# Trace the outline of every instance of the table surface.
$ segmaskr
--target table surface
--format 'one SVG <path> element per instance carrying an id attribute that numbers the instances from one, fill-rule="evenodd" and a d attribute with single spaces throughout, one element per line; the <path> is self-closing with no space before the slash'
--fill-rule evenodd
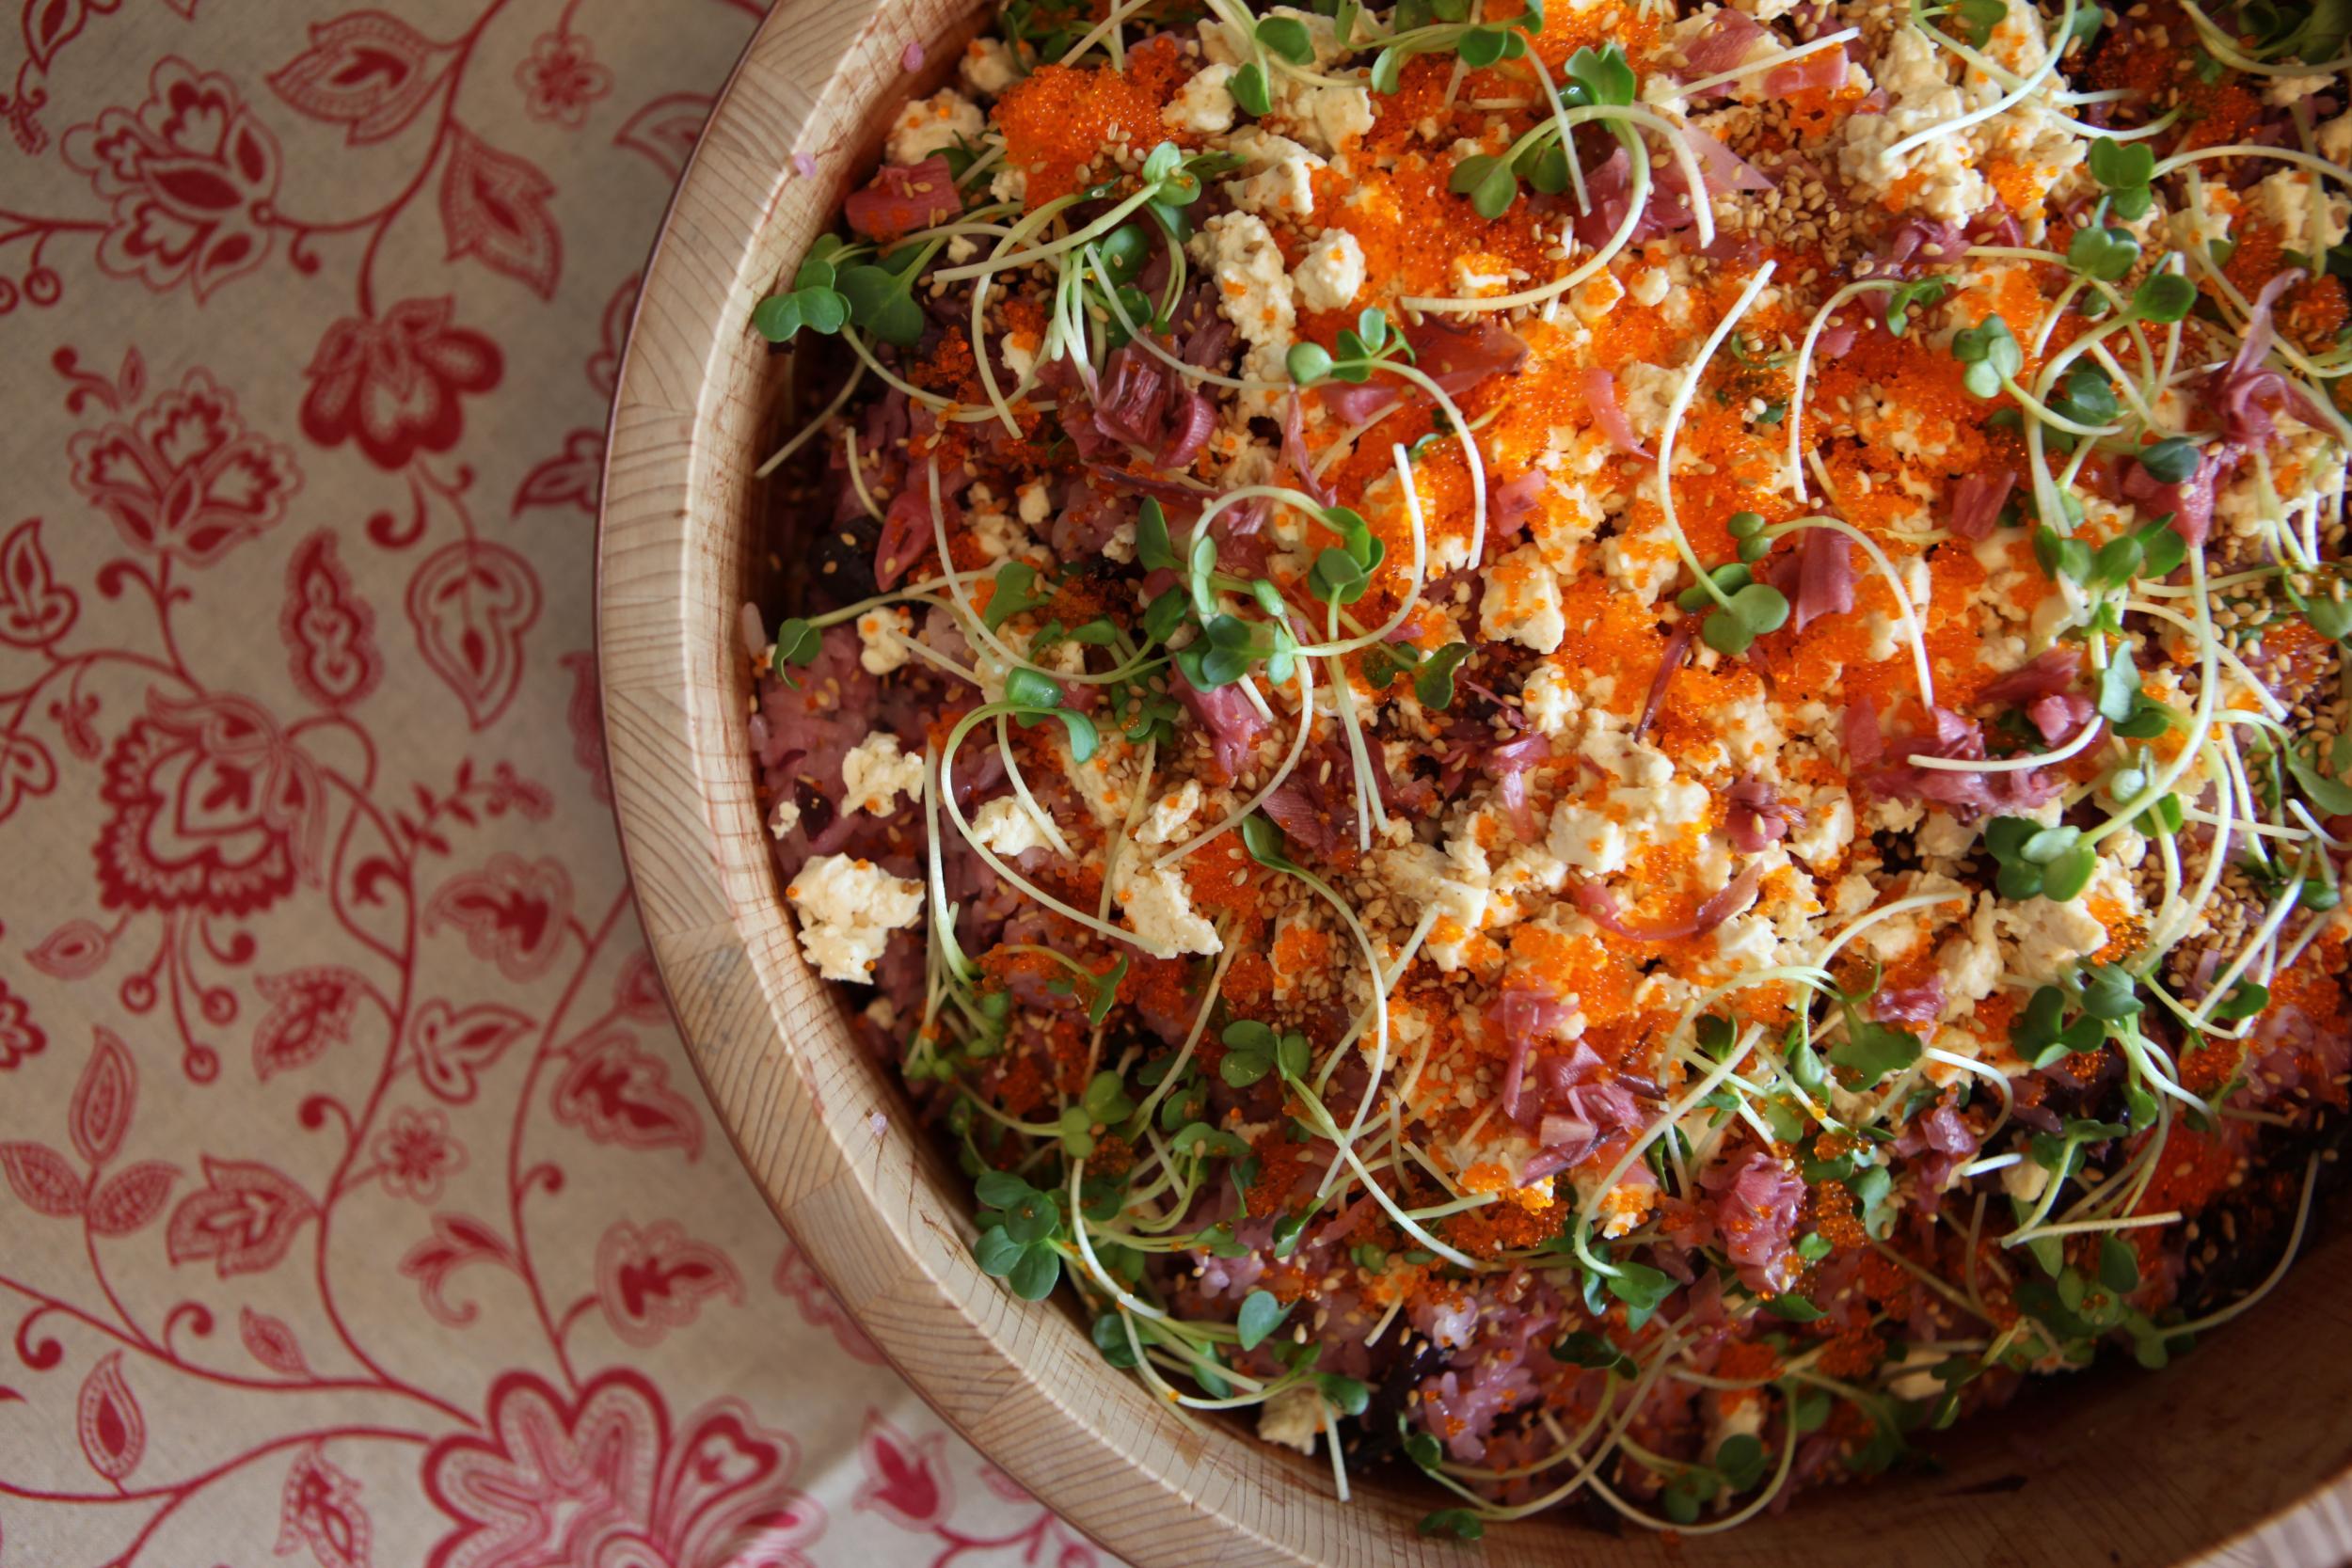
<path id="1" fill-rule="evenodd" d="M 323 1568 L 1104 1562 L 1102 1556 L 977 1458 L 881 1364 L 774 1224 L 704 1102 L 644 958 L 602 782 L 590 607 L 602 426 L 638 273 L 694 134 L 758 12 L 723 0 L 21 0 L 0 46 L 0 1566 L 314 1562 Z"/>
<path id="2" fill-rule="evenodd" d="M 603 420 L 639 269 L 695 132 L 759 11 L 735 0 L 21 0 L 0 55 L 0 1568 L 313 1562 L 320 1568 L 755 1568 L 858 1563 L 1113 1565 L 951 1434 L 888 1370 L 782 1234 L 724 1143 L 668 1021 L 631 910 L 603 782 L 590 605 Z M 2226 1551 L 2218 1563 L 2301 1562 L 2289 1524 Z"/>

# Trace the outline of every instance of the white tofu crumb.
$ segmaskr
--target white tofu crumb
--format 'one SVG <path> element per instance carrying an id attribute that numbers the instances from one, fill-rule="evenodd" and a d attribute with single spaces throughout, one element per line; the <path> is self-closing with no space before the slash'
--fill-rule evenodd
<path id="1" fill-rule="evenodd" d="M 894 809 L 895 797 L 901 792 L 919 801 L 923 788 L 924 762 L 921 756 L 903 753 L 896 735 L 879 731 L 867 735 L 842 761 L 846 807 L 882 816 Z"/>
<path id="2" fill-rule="evenodd" d="M 1001 858 L 1010 859 L 1026 850 L 1049 847 L 1049 842 L 1034 813 L 1016 796 L 1008 795 L 983 802 L 972 821 L 973 839 Z"/>
<path id="3" fill-rule="evenodd" d="M 977 106 L 953 88 L 945 88 L 930 97 L 912 102 L 902 108 L 893 122 L 886 148 L 887 160 L 894 165 L 913 166 L 934 154 L 953 148 L 961 141 L 977 140 L 985 129 L 985 117 Z"/>
<path id="4" fill-rule="evenodd" d="M 1228 86 L 1236 70 L 1232 65 L 1212 63 L 1189 79 L 1162 112 L 1163 122 L 1172 129 L 1206 135 L 1220 135 L 1232 131 L 1237 107 Z"/>
<path id="5" fill-rule="evenodd" d="M 1169 843 L 1179 836 L 1200 807 L 1201 791 L 1198 781 L 1187 779 L 1179 788 L 1163 794 L 1150 809 L 1136 834 L 1139 842 L 1155 846 Z"/>
<path id="6" fill-rule="evenodd" d="M 999 96 L 1019 80 L 1022 74 L 1017 58 L 1009 45 L 999 39 L 974 39 L 967 46 L 959 67 L 960 75 L 966 87 L 975 93 L 986 97 Z"/>
<path id="7" fill-rule="evenodd" d="M 905 665 L 911 657 L 902 640 L 909 635 L 912 624 L 910 612 L 898 607 L 881 607 L 861 614 L 855 625 L 861 643 L 859 661 L 866 672 L 878 675 L 888 674 Z"/>
<path id="8" fill-rule="evenodd" d="M 787 837 L 798 824 L 802 815 L 799 807 L 792 800 L 780 799 L 775 803 L 769 816 L 767 827 L 772 837 L 778 840 Z"/>
<path id="9" fill-rule="evenodd" d="M 1263 1405 L 1256 1431 L 1261 1439 L 1312 1455 L 1321 1421 L 1321 1402 L 1312 1388 L 1301 1385 L 1279 1393 Z"/>
<path id="10" fill-rule="evenodd" d="M 895 877 L 871 863 L 846 855 L 822 855 L 810 859 L 787 886 L 787 896 L 799 917 L 799 933 L 803 952 L 824 978 L 861 983 L 870 981 L 872 967 L 885 950 L 891 930 L 912 927 L 919 918 L 925 897 L 922 883 Z"/>
<path id="11" fill-rule="evenodd" d="M 1214 927 L 1193 910 L 1180 866 L 1159 865 L 1145 869 L 1132 861 L 1120 863 L 1114 879 L 1114 895 L 1126 913 L 1138 942 L 1155 957 L 1171 958 L 1184 954 L 1212 955 L 1222 951 L 1222 942 Z"/>
<path id="12" fill-rule="evenodd" d="M 1300 300 L 1311 309 L 1332 310 L 1349 306 L 1365 282 L 1365 258 L 1359 242 L 1350 230 L 1334 229 L 1310 246 L 1294 277 Z"/>

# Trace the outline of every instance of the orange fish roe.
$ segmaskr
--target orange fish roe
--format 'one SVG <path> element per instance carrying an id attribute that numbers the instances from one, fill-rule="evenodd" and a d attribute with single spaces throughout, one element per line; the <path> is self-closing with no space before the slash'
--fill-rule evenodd
<path id="1" fill-rule="evenodd" d="M 1175 82 L 1166 69 L 1133 69 L 1126 74 L 1102 69 L 1043 65 L 1007 92 L 994 107 L 993 120 L 1006 141 L 1008 165 L 1027 176 L 1025 201 L 1032 209 L 1081 188 L 1109 146 L 1123 143 L 1144 150 L 1167 136 L 1159 112 Z M 1137 67 L 1155 53 L 1173 57 L 1177 47 L 1173 38 L 1163 37 L 1131 53 Z"/>

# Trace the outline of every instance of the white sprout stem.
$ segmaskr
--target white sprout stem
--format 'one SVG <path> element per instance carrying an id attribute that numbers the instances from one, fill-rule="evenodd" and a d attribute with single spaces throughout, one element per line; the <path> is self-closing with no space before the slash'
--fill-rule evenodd
<path id="1" fill-rule="evenodd" d="M 1698 581 L 1706 584 L 1711 596 L 1724 603 L 1724 597 L 1696 556 L 1680 523 L 1674 498 L 1673 459 L 1681 422 L 1715 354 L 1747 312 L 1774 273 L 1776 262 L 1767 260 L 1749 279 L 1737 299 L 1711 331 L 1684 374 L 1668 407 L 1660 438 L 1657 464 L 1660 482 L 1661 511 L 1678 554 Z"/>
<path id="2" fill-rule="evenodd" d="M 1795 367 L 1787 422 L 1788 427 L 1789 489 L 1801 505 L 1808 499 L 1804 481 L 1803 433 L 1806 390 L 1812 360 L 1819 339 L 1834 312 L 1843 305 L 1864 293 L 1875 291 L 1891 291 L 1900 285 L 1894 279 L 1867 279 L 1840 288 L 1817 310 L 1803 340 Z"/>
<path id="3" fill-rule="evenodd" d="M 1887 920 L 1915 910 L 1956 902 L 1966 902 L 1970 896 L 1964 889 L 1950 892 L 1909 895 L 1860 914 L 1830 942 L 1814 960 L 1815 966 L 1825 970 L 1838 952 L 1866 930 Z"/>
<path id="4" fill-rule="evenodd" d="M 1733 69 L 1692 82 L 1680 84 L 1676 90 L 1678 97 L 1690 98 L 1752 75 L 1763 73 L 1830 48 L 1840 47 L 1847 41 L 1860 36 L 1859 27 L 1847 27 L 1805 43 L 1742 64 Z"/>
<path id="5" fill-rule="evenodd" d="M 1073 859 L 1073 852 L 1052 816 L 1036 799 L 1026 784 L 1013 752 L 1008 716 L 1000 712 L 995 719 L 995 731 L 1000 756 L 1006 766 L 1008 781 L 1022 807 L 1043 832 L 1054 852 L 1064 859 Z"/>
<path id="6" fill-rule="evenodd" d="M 1125 1310 L 1142 1318 L 1156 1320 L 1166 1317 L 1165 1311 L 1129 1293 L 1103 1268 L 1089 1242 L 1080 1193 L 1086 1160 L 1073 1160 L 1068 1187 L 1073 1235 L 1081 1257 L 1092 1279 Z"/>
<path id="7" fill-rule="evenodd" d="M 1152 870 L 1174 863 L 1241 825 L 1295 770 L 1314 726 L 1311 660 L 1302 656 L 1295 660 L 1295 678 L 1299 690 L 1297 725 L 1289 752 L 1277 769 L 1255 794 L 1212 827 L 1155 857 L 1150 863 Z"/>
<path id="8" fill-rule="evenodd" d="M 1392 457 L 1409 528 L 1412 548 L 1406 589 L 1390 618 L 1373 630 L 1349 639 L 1306 646 L 1299 651 L 1305 656 L 1335 657 L 1386 641 L 1409 618 L 1419 602 L 1426 577 L 1428 559 L 1427 530 L 1411 463 L 1402 443 L 1391 443 Z"/>
<path id="9" fill-rule="evenodd" d="M 1892 162 L 1931 140 L 1951 136 L 1968 128 L 2000 115 L 2025 100 L 2056 71 L 2060 60 L 2060 50 L 2045 48 L 2043 60 L 2033 71 L 2018 80 L 2017 86 L 1995 101 L 1965 114 L 1926 127 L 1886 149 L 1880 158 Z M 2056 30 L 2061 41 L 2070 36 L 2077 7 L 2076 0 L 2064 0 Z M 2040 43 L 2038 20 L 2029 9 L 2026 13 Z"/>
<path id="10" fill-rule="evenodd" d="M 1875 542 L 1851 525 L 1833 517 L 1816 516 L 1779 526 L 1774 533 L 1786 532 L 1807 527 L 1832 529 L 1862 547 L 1886 581 L 1896 604 L 1912 657 L 1922 705 L 1931 710 L 1935 705 L 1935 688 L 1931 666 L 1926 651 L 1923 626 L 1893 563 Z"/>
<path id="11" fill-rule="evenodd" d="M 2061 746 L 2047 752 L 2003 759 L 1986 759 L 1969 762 L 1924 754 L 1912 754 L 1905 759 L 1911 765 L 1933 771 L 1972 772 L 2024 771 L 2066 761 L 2089 749 L 2105 735 L 2105 723 L 2095 716 L 2076 736 Z"/>
<path id="12" fill-rule="evenodd" d="M 1638 135 L 1618 127 L 1619 142 L 1629 150 L 1629 168 L 1627 214 L 1595 254 L 1573 270 L 1553 281 L 1514 293 L 1471 297 L 1434 296 L 1403 296 L 1398 303 L 1407 309 L 1427 312 L 1483 313 L 1537 305 L 1557 297 L 1600 271 L 1625 247 L 1644 214 L 1652 182 L 1648 150 Z M 1601 118 L 1587 110 L 1567 110 L 1566 116 L 1589 119 Z M 1704 190 L 1703 184 L 1693 182 L 1692 190 Z"/>
<path id="13" fill-rule="evenodd" d="M 804 426 L 754 470 L 755 479 L 765 479 L 818 432 L 844 407 L 862 383 L 867 368 L 861 364 L 833 399 Z"/>

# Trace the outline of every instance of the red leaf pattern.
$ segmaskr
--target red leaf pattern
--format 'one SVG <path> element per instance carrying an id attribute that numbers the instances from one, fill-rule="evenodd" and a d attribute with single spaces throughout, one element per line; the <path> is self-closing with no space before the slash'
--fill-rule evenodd
<path id="1" fill-rule="evenodd" d="M 124 1169 L 103 1183 L 89 1200 L 87 1215 L 92 1231 L 113 1239 L 128 1236 L 148 1226 L 162 1211 L 179 1173 L 176 1167 L 164 1162 L 140 1162 Z"/>
<path id="2" fill-rule="evenodd" d="M 263 1366 L 290 1377 L 309 1377 L 310 1371 L 293 1331 L 279 1319 L 246 1307 L 240 1309 L 239 1322 L 240 1338 L 248 1353 Z"/>
<path id="3" fill-rule="evenodd" d="M 108 1481 L 120 1484 L 137 1466 L 144 1454 L 147 1433 L 144 1415 L 123 1374 L 123 1353 L 118 1350 L 102 1358 L 86 1377 L 79 1392 L 77 1431 L 83 1453 L 92 1468 Z"/>
<path id="4" fill-rule="evenodd" d="M 209 1259 L 221 1278 L 270 1270 L 283 1259 L 298 1229 L 315 1212 L 315 1205 L 298 1186 L 268 1165 L 251 1162 L 207 1159 L 203 1161 L 206 1187 L 182 1199 L 170 1217 L 167 1236 L 167 1254 L 175 1264 Z"/>
<path id="5" fill-rule="evenodd" d="M 353 145 L 375 142 L 394 135 L 412 120 L 435 90 L 444 60 L 443 52 L 407 24 L 378 10 L 353 12 L 309 28 L 310 47 L 267 78 L 279 99 L 310 119 L 345 127 L 345 136 Z"/>
<path id="6" fill-rule="evenodd" d="M 73 1143 L 85 1161 L 94 1167 L 105 1164 L 118 1151 L 131 1121 L 135 1104 L 136 1071 L 124 1046 L 117 1037 L 103 1027 L 95 1031 L 95 1045 L 71 1102 L 69 1125 Z"/>
<path id="7" fill-rule="evenodd" d="M 453 877 L 436 893 L 427 910 L 425 927 L 428 933 L 447 926 L 460 929 L 475 958 L 495 962 L 508 979 L 519 982 L 536 977 L 553 963 L 569 918 L 572 894 L 570 879 L 554 861 L 526 862 L 516 856 L 500 853 L 481 870 Z"/>
<path id="8" fill-rule="evenodd" d="M 54 1218 L 73 1218 L 83 1212 L 86 1185 L 81 1176 L 56 1151 L 39 1143 L 12 1142 L 0 1144 L 0 1173 L 18 1200 L 38 1213 Z"/>
<path id="9" fill-rule="evenodd" d="M 448 545 L 424 561 L 408 587 L 406 607 L 424 660 L 462 701 L 474 729 L 485 728 L 505 711 L 521 682 L 524 666 L 523 637 L 537 621 L 541 607 L 541 586 L 528 562 L 501 546 L 467 539 Z"/>
<path id="10" fill-rule="evenodd" d="M 81 31 L 91 11 L 112 11 L 120 0 L 25 0 L 22 17 L 22 32 L 32 61 L 44 71 L 50 68 L 57 52 Z"/>
<path id="11" fill-rule="evenodd" d="M 318 1568 L 370 1568 L 373 1525 L 367 1511 L 358 1503 L 359 1483 L 326 1460 L 324 1443 L 314 1443 L 302 1449 L 290 1467 L 281 1492 L 279 1534 L 275 1552 L 283 1557 L 307 1547 Z"/>
<path id="12" fill-rule="evenodd" d="M 105 961 L 111 950 L 111 937 L 103 927 L 86 920 L 72 920 L 56 927 L 27 958 L 39 971 L 60 979 L 79 979 L 95 973 Z"/>
<path id="13" fill-rule="evenodd" d="M 420 1007 L 412 1036 L 421 1079 L 435 1096 L 452 1103 L 470 1102 L 478 1091 L 478 1077 L 532 1026 L 528 1015 L 498 1004 L 483 1003 L 460 1010 L 438 999 Z"/>
<path id="14" fill-rule="evenodd" d="M 300 545 L 288 563 L 286 598 L 279 624 L 280 636 L 288 646 L 293 681 L 308 699 L 322 708 L 340 709 L 359 702 L 374 688 L 382 673 L 382 660 L 373 641 L 373 611 L 356 593 L 349 576 L 336 557 L 336 535 L 324 529 Z"/>
<path id="15" fill-rule="evenodd" d="M 308 1065 L 334 1045 L 349 1042 L 353 1019 L 362 993 L 360 976 L 340 966 L 324 966 L 257 977 L 257 989 L 273 1006 L 255 1029 L 252 1053 L 256 1079 L 266 1081 L 278 1072 Z"/>
<path id="16" fill-rule="evenodd" d="M 607 1229 L 596 1254 L 597 1299 L 608 1322 L 622 1340 L 644 1349 L 656 1344 L 672 1330 L 693 1323 L 706 1300 L 724 1299 L 740 1305 L 745 1297 L 741 1277 L 721 1249 L 691 1239 L 676 1222 L 663 1221 L 643 1230 L 623 1221 Z"/>
<path id="17" fill-rule="evenodd" d="M 463 126 L 453 126 L 439 194 L 439 206 L 449 259 L 471 256 L 494 270 L 519 280 L 545 298 L 551 298 L 561 271 L 563 240 L 547 208 L 555 187 L 533 163 L 490 147 Z"/>
<path id="18" fill-rule="evenodd" d="M 668 1067 L 642 1051 L 630 1037 L 615 1034 L 581 1045 L 554 1090 L 553 1110 L 558 1122 L 581 1129 L 594 1140 L 646 1150 L 672 1148 L 684 1148 L 690 1159 L 698 1157 L 701 1140 L 701 1119 L 693 1101 L 667 1087 Z"/>
<path id="19" fill-rule="evenodd" d="M 70 629 L 78 613 L 79 598 L 71 589 L 58 585 L 40 542 L 41 519 L 31 517 L 19 525 L 0 540 L 0 642 L 23 648 L 41 647 L 59 640 Z"/>
<path id="20" fill-rule="evenodd" d="M 540 462 L 530 470 L 517 490 L 512 510 L 516 516 L 530 509 L 570 506 L 593 517 L 598 505 L 605 451 L 604 433 L 598 429 L 577 429 L 566 435 L 564 451 Z"/>
<path id="21" fill-rule="evenodd" d="M 415 1245 L 405 1255 L 399 1266 L 402 1275 L 417 1279 L 427 1313 L 446 1324 L 460 1326 L 473 1322 L 480 1310 L 472 1302 L 450 1303 L 445 1293 L 452 1274 L 471 1263 L 488 1261 L 513 1265 L 513 1255 L 500 1236 L 479 1222 L 460 1215 L 444 1213 L 433 1216 L 433 1237 Z"/>
<path id="22" fill-rule="evenodd" d="M 860 1456 L 867 1476 L 856 1494 L 856 1506 L 874 1511 L 900 1528 L 927 1534 L 953 1510 L 953 1491 L 944 1462 L 944 1439 L 935 1433 L 915 1443 L 877 1413 L 869 1415 L 860 1445 Z"/>

